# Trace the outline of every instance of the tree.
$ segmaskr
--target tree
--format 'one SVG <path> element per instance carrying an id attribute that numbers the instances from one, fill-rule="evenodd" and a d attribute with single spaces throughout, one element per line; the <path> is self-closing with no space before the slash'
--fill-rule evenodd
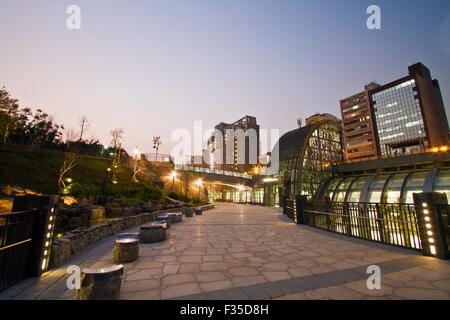
<path id="1" fill-rule="evenodd" d="M 84 116 L 80 119 L 80 136 L 79 141 L 81 142 L 83 139 L 83 134 L 90 129 L 90 125 L 91 125 L 90 121 Z"/>
<path id="2" fill-rule="evenodd" d="M 115 129 L 110 132 L 112 136 L 112 139 L 111 144 L 114 150 L 113 156 L 113 160 L 112 177 L 113 183 L 117 183 L 117 173 L 119 165 L 121 161 L 121 154 L 123 139 L 122 135 L 123 137 L 124 130 L 122 129 Z"/>
<path id="3" fill-rule="evenodd" d="M 14 130 L 17 126 L 17 121 L 19 117 L 19 105 L 17 104 L 18 100 L 16 99 L 12 99 L 9 94 L 4 87 L 0 91 L 0 126 L 1 142 L 6 143 L 10 135 Z"/>
<path id="4" fill-rule="evenodd" d="M 5 143 L 8 141 L 14 143 L 26 144 L 34 146 L 39 146 L 59 145 L 61 141 L 63 126 L 55 123 L 53 117 L 46 113 L 41 109 L 37 109 L 35 113 L 29 108 L 24 108 L 20 109 L 17 99 L 12 99 L 6 90 L 3 87 L 0 91 L 0 136 L 1 142 Z"/>
<path id="5" fill-rule="evenodd" d="M 158 159 L 158 153 L 159 147 L 162 143 L 160 136 L 156 136 L 158 137 L 153 137 L 153 148 L 156 149 L 156 158 L 155 160 L 157 163 Z"/>
<path id="6" fill-rule="evenodd" d="M 139 154 L 140 153 L 136 152 L 133 161 L 134 161 L 133 172 L 132 180 L 135 182 L 138 182 L 137 177 L 137 175 L 145 170 L 145 164 L 143 160 L 141 159 L 139 159 Z"/>
<path id="7" fill-rule="evenodd" d="M 64 189 L 68 188 L 65 182 L 64 176 L 68 173 L 78 164 L 81 157 L 78 153 L 74 152 L 73 147 L 73 143 L 76 139 L 76 133 L 74 129 L 70 129 L 66 131 L 66 149 L 65 156 L 63 162 L 60 167 L 58 179 L 58 186 L 59 190 Z"/>

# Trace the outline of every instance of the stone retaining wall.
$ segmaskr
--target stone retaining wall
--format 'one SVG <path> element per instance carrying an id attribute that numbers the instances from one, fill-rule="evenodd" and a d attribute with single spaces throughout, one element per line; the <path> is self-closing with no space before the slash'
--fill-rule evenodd
<path id="1" fill-rule="evenodd" d="M 210 210 L 214 208 L 214 204 L 209 204 L 211 205 L 206 205 L 201 207 L 203 211 L 205 211 Z"/>
<path id="2" fill-rule="evenodd" d="M 67 261 L 74 256 L 90 245 L 94 244 L 107 237 L 118 233 L 129 228 L 147 223 L 155 220 L 158 214 L 181 210 L 188 207 L 184 207 L 182 208 L 172 209 L 156 211 L 151 213 L 145 213 L 138 215 L 124 217 L 114 221 L 105 222 L 88 228 L 80 228 L 73 230 L 67 235 L 63 237 L 54 239 L 52 245 L 50 256 L 49 269 L 57 266 Z"/>

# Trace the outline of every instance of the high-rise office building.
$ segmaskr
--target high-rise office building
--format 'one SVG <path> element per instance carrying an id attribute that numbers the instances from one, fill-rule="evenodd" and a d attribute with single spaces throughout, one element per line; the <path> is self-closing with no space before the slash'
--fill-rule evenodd
<path id="1" fill-rule="evenodd" d="M 409 67 L 409 75 L 370 91 L 369 97 L 372 107 L 379 144 L 379 155 L 384 156 L 399 155 L 425 151 L 433 147 L 448 146 L 448 137 L 449 127 L 438 81 L 431 78 L 430 71 L 420 62 Z"/>
<path id="2" fill-rule="evenodd" d="M 364 91 L 353 96 L 340 101 L 343 122 L 345 157 L 347 161 L 360 160 L 377 157 L 387 157 L 421 152 L 425 152 L 431 148 L 445 146 L 449 144 L 449 127 L 441 94 L 438 81 L 431 78 L 430 71 L 421 62 L 408 67 L 409 75 L 381 86 L 374 83 L 367 85 Z"/>
<path id="3" fill-rule="evenodd" d="M 257 164 L 260 151 L 260 139 L 259 132 L 260 128 L 255 117 L 250 116 L 246 116 L 230 124 L 222 122 L 214 127 L 222 134 L 222 143 L 214 136 L 209 139 L 208 144 L 208 149 L 210 156 L 210 161 L 213 165 L 215 169 L 233 171 L 244 173 L 252 171 Z M 220 148 L 222 152 L 222 159 L 211 159 L 212 155 Z"/>
<path id="4" fill-rule="evenodd" d="M 379 85 L 375 83 L 371 83 L 365 86 L 365 90 L 350 97 L 344 99 L 340 101 L 340 105 L 342 118 L 344 147 L 345 153 L 344 153 L 346 161 L 376 157 L 378 155 L 375 130 L 372 117 L 372 113 L 369 98 L 369 90 L 379 87 Z"/>

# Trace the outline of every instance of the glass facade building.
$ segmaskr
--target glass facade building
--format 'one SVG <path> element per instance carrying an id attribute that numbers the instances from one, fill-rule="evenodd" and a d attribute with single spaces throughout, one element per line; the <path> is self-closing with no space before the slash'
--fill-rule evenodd
<path id="1" fill-rule="evenodd" d="M 416 84 L 414 79 L 407 79 L 406 81 L 384 90 L 375 93 L 371 95 L 375 117 L 377 131 L 379 139 L 379 144 L 381 156 L 387 156 L 412 153 L 419 151 L 424 150 L 428 147 L 427 142 L 425 129 L 420 106 L 420 102 L 415 88 Z"/>
<path id="2" fill-rule="evenodd" d="M 326 199 L 330 201 L 341 202 L 359 202 L 382 203 L 398 203 L 413 204 L 413 194 L 424 192 L 436 192 L 445 193 L 450 200 L 450 169 L 446 168 L 441 169 L 436 169 L 406 172 L 388 173 L 342 177 L 336 177 L 331 179 L 321 188 L 316 197 L 320 199 Z"/>
<path id="3" fill-rule="evenodd" d="M 355 162 L 413 154 L 429 152 L 444 147 L 449 149 L 449 126 L 438 80 L 432 78 L 428 68 L 419 62 L 408 67 L 408 75 L 383 85 L 372 83 L 365 86 L 365 91 L 351 96 L 340 101 L 341 112 L 343 123 L 345 157 L 348 162 Z"/>

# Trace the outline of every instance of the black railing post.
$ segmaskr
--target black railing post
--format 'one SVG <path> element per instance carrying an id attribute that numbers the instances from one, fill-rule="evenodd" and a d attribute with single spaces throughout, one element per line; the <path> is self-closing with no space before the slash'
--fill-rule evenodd
<path id="1" fill-rule="evenodd" d="M 446 195 L 442 193 L 431 192 L 429 193 L 414 193 L 413 195 L 416 214 L 422 247 L 422 252 L 424 255 L 437 257 L 441 259 L 447 259 L 450 257 L 449 252 L 449 232 L 448 228 L 449 222 L 449 209 Z"/>
<path id="2" fill-rule="evenodd" d="M 284 196 L 282 198 L 283 203 L 282 201 L 283 211 L 283 215 L 287 215 L 287 198 L 288 197 Z"/>
<path id="3" fill-rule="evenodd" d="M 344 217 L 343 218 L 345 222 L 346 220 L 347 230 L 347 234 L 351 236 L 352 234 L 351 217 L 350 219 L 349 204 L 346 202 L 344 202 L 343 205 L 343 213 Z"/>
<path id="4" fill-rule="evenodd" d="M 32 237 L 28 254 L 27 263 L 26 276 L 35 277 L 40 275 L 47 270 L 50 254 L 55 222 L 55 206 L 59 200 L 59 196 L 22 196 L 14 198 L 14 201 L 12 211 L 35 211 L 32 235 Z"/>
<path id="5" fill-rule="evenodd" d="M 383 215 L 381 211 L 380 204 L 377 203 L 376 206 L 376 222 L 378 226 L 380 237 L 380 242 L 382 243 L 386 243 L 385 234 L 385 227 L 383 226 L 382 219 L 383 219 L 382 215 Z"/>
<path id="6" fill-rule="evenodd" d="M 307 198 L 305 195 L 297 195 L 295 196 L 296 206 L 296 215 L 297 219 L 296 223 L 299 224 L 304 224 L 304 209 Z"/>

